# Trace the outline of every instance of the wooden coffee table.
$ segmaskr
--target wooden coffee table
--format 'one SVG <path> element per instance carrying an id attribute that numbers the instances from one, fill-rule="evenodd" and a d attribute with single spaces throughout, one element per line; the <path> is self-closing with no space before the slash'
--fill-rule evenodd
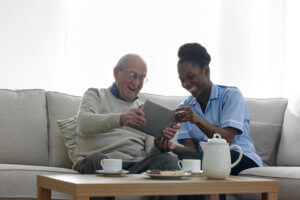
<path id="1" fill-rule="evenodd" d="M 262 193 L 262 200 L 277 200 L 278 186 L 278 182 L 273 180 L 240 176 L 231 176 L 225 180 L 210 180 L 205 177 L 197 176 L 186 177 L 178 180 L 170 180 L 166 179 L 160 180 L 156 179 L 152 179 L 147 176 L 142 174 L 121 176 L 119 177 L 111 177 L 99 175 L 61 174 L 55 174 L 51 175 L 37 175 L 37 200 L 51 200 L 51 190 L 59 191 L 60 192 L 71 195 L 76 200 L 89 200 L 89 197 L 96 196 L 145 196 L 168 195 L 194 195 L 198 194 L 207 195 L 207 199 L 218 199 L 220 194 L 231 194 L 254 193 Z"/>

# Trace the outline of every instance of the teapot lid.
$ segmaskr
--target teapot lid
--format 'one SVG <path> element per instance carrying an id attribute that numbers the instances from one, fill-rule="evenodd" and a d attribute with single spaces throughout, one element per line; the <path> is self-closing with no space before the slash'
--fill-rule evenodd
<path id="1" fill-rule="evenodd" d="M 214 134 L 212 139 L 208 139 L 208 143 L 210 144 L 214 143 L 221 144 L 225 144 L 228 142 L 224 139 L 222 139 L 221 135 L 218 133 L 216 133 Z"/>

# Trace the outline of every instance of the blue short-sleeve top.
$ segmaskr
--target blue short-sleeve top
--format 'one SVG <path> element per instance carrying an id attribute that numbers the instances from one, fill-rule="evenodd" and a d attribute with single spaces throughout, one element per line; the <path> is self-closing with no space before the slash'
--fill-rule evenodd
<path id="1" fill-rule="evenodd" d="M 205 113 L 203 113 L 199 102 L 195 97 L 191 96 L 187 98 L 184 102 L 179 105 L 179 107 L 191 107 L 194 112 L 198 115 L 203 118 L 211 124 L 221 127 L 221 128 L 230 127 L 236 128 L 238 130 L 236 135 L 232 143 L 240 146 L 244 154 L 255 162 L 259 166 L 263 166 L 262 161 L 260 157 L 256 152 L 255 148 L 251 139 L 249 135 L 249 126 L 250 118 L 245 100 L 238 88 L 234 87 L 225 86 L 212 84 L 210 98 L 205 110 Z M 207 141 L 208 138 L 196 125 L 189 122 L 185 122 L 180 124 L 181 128 L 178 130 L 177 137 L 178 142 L 182 144 L 184 139 L 190 138 L 194 140 L 198 146 L 199 152 L 201 156 L 202 150 L 198 143 L 201 141 Z"/>

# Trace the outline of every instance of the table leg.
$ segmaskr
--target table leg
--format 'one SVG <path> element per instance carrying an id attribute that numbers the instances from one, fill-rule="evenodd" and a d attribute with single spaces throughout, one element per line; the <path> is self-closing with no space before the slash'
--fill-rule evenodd
<path id="1" fill-rule="evenodd" d="M 209 195 L 205 195 L 205 200 L 219 200 L 219 194 L 211 194 Z"/>
<path id="2" fill-rule="evenodd" d="M 44 188 L 43 188 L 39 186 L 37 188 L 37 200 L 51 200 L 51 190 Z"/>
<path id="3" fill-rule="evenodd" d="M 278 200 L 278 193 L 262 193 L 262 198 L 260 199 L 265 200 Z"/>

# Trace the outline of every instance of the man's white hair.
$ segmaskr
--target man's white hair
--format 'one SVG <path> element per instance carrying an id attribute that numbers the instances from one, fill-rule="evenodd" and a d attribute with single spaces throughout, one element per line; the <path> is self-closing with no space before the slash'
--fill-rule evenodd
<path id="1" fill-rule="evenodd" d="M 130 62 L 130 60 L 135 59 L 139 59 L 145 63 L 145 62 L 139 55 L 135 54 L 127 54 L 125 55 L 119 59 L 119 60 L 116 66 L 118 69 L 123 70 L 127 67 Z"/>

